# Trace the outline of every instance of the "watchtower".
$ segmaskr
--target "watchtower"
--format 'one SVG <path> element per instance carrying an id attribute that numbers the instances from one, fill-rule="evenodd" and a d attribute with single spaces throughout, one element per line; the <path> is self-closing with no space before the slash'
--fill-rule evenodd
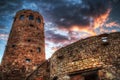
<path id="1" fill-rule="evenodd" d="M 21 10 L 17 12 L 15 17 L 14 20 L 10 34 L 8 40 L 5 52 L 2 60 L 2 64 L 3 66 L 15 69 L 16 68 L 23 68 L 23 66 L 26 72 L 30 72 L 30 71 L 35 69 L 41 62 L 45 60 L 45 49 L 44 32 L 44 22 L 43 18 L 38 12 L 30 10 Z"/>

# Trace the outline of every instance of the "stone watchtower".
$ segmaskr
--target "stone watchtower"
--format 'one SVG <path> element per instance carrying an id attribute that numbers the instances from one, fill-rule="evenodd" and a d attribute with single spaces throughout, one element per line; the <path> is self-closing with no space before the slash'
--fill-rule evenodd
<path id="1" fill-rule="evenodd" d="M 45 60 L 45 49 L 44 32 L 44 21 L 42 16 L 37 12 L 30 10 L 21 10 L 17 12 L 15 17 L 14 20 L 12 27 L 7 44 L 6 48 L 2 61 L 2 65 L 7 68 L 13 70 L 17 68 L 23 68 L 24 72 L 30 72 L 36 68 L 41 62 Z"/>

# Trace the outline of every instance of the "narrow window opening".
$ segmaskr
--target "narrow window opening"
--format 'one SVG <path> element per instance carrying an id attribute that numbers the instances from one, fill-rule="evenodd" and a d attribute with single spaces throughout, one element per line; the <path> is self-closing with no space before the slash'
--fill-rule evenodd
<path id="1" fill-rule="evenodd" d="M 30 52 L 33 52 L 33 50 L 30 50 Z"/>
<path id="2" fill-rule="evenodd" d="M 41 52 L 41 48 L 39 46 L 37 49 L 37 52 Z"/>
<path id="3" fill-rule="evenodd" d="M 31 42 L 31 40 L 29 39 L 26 41 Z"/>
<path id="4" fill-rule="evenodd" d="M 109 37 L 102 37 L 101 40 L 102 38 L 102 43 L 104 46 L 109 45 L 108 38 Z"/>
<path id="5" fill-rule="evenodd" d="M 104 42 L 108 42 L 107 37 L 102 37 L 102 41 Z"/>
<path id="6" fill-rule="evenodd" d="M 19 19 L 22 20 L 24 19 L 24 15 L 20 15 Z"/>
<path id="7" fill-rule="evenodd" d="M 41 23 L 41 22 L 40 18 L 37 18 L 37 22 L 40 23 Z"/>
<path id="8" fill-rule="evenodd" d="M 26 59 L 26 62 L 29 63 L 31 62 L 31 59 Z"/>
<path id="9" fill-rule="evenodd" d="M 30 24 L 30 27 L 34 27 L 34 25 L 32 24 Z"/>
<path id="10" fill-rule="evenodd" d="M 74 73 L 70 75 L 70 80 L 99 80 L 98 71 L 90 71 L 88 72 L 78 73 Z"/>
<path id="11" fill-rule="evenodd" d="M 13 48 L 17 46 L 16 45 L 12 45 Z"/>
<path id="12" fill-rule="evenodd" d="M 86 75 L 84 76 L 85 80 L 99 80 L 98 77 L 97 73 L 91 73 L 93 74 Z"/>
<path id="13" fill-rule="evenodd" d="M 29 15 L 29 20 L 33 20 L 34 19 L 33 15 Z"/>
<path id="14" fill-rule="evenodd" d="M 57 59 L 63 59 L 64 58 L 63 54 L 59 54 L 57 57 L 59 58 Z"/>
<path id="15" fill-rule="evenodd" d="M 58 77 L 56 76 L 52 79 L 54 80 L 58 80 Z"/>

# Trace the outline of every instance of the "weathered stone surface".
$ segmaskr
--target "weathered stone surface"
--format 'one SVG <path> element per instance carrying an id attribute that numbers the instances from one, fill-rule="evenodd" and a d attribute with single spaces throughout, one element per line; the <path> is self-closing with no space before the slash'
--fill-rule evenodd
<path id="1" fill-rule="evenodd" d="M 25 79 L 27 80 L 50 80 L 50 64 L 49 60 L 46 61 L 40 64 L 38 68 Z"/>
<path id="2" fill-rule="evenodd" d="M 9 76 L 9 80 L 13 80 L 13 76 L 25 77 L 29 75 L 33 70 L 34 72 L 35 67 L 42 63 L 41 62 L 45 61 L 45 50 L 44 33 L 44 21 L 42 16 L 37 12 L 30 10 L 21 10 L 16 13 L 16 14 L 12 27 L 7 44 L 5 52 L 3 57 L 2 64 L 3 68 L 4 66 L 4 73 L 2 74 L 6 74 L 3 76 L 8 78 L 8 76 Z M 14 80 L 22 80 L 17 78 Z M 4 80 L 8 80 L 8 79 L 4 79 Z"/>
<path id="3" fill-rule="evenodd" d="M 115 32 L 117 33 L 106 34 L 108 35 L 104 34 L 97 36 L 96 36 L 81 40 L 67 46 L 62 48 L 55 52 L 51 58 L 50 63 L 51 61 L 50 68 L 50 78 L 53 79 L 55 75 L 56 76 L 58 77 L 58 80 L 66 80 L 62 78 L 65 76 L 63 75 L 70 75 L 72 72 L 72 74 L 77 71 L 82 75 L 83 74 L 87 71 L 91 71 L 91 72 L 96 69 L 97 69 L 99 77 L 102 80 L 120 80 L 120 58 L 119 60 L 120 54 L 120 32 Z M 106 37 L 107 41 L 105 42 L 101 39 L 104 37 Z M 61 54 L 63 58 L 61 60 L 59 57 Z M 85 79 L 80 79 L 83 80 Z"/>

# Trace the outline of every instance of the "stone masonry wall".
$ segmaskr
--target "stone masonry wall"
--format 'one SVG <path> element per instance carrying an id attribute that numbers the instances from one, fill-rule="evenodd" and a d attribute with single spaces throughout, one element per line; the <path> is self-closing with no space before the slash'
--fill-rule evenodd
<path id="1" fill-rule="evenodd" d="M 18 12 L 17 12 L 15 17 L 14 20 L 12 27 L 7 44 L 6 48 L 2 61 L 2 66 L 4 67 L 3 72 L 7 75 L 4 75 L 4 78 L 11 76 L 11 77 L 18 74 L 23 74 L 23 76 L 21 75 L 23 77 L 27 76 L 33 71 L 34 71 L 41 62 L 45 61 L 45 49 L 44 32 L 44 21 L 42 16 L 37 12 L 30 10 L 22 10 Z M 17 74 L 13 74 L 16 72 L 17 72 Z M 6 80 L 10 80 L 8 79 L 3 79 Z M 22 80 L 20 79 L 15 79 L 18 80 Z"/>
<path id="2" fill-rule="evenodd" d="M 55 52 L 51 58 L 50 63 L 51 61 L 50 68 L 50 79 L 53 80 L 56 76 L 58 79 L 59 80 L 68 80 L 64 78 L 66 77 L 67 75 L 68 79 L 69 80 L 70 74 L 77 71 L 81 72 L 81 74 L 85 72 L 83 71 L 89 71 L 93 69 L 98 69 L 98 74 L 100 79 L 103 80 L 120 80 L 120 32 L 115 32 L 117 33 L 105 34 L 101 35 L 92 37 L 78 41 L 74 43 L 62 48 Z"/>
<path id="3" fill-rule="evenodd" d="M 49 60 L 46 60 L 46 61 L 39 65 L 39 67 L 31 74 L 25 79 L 27 80 L 50 80 L 50 64 Z"/>

